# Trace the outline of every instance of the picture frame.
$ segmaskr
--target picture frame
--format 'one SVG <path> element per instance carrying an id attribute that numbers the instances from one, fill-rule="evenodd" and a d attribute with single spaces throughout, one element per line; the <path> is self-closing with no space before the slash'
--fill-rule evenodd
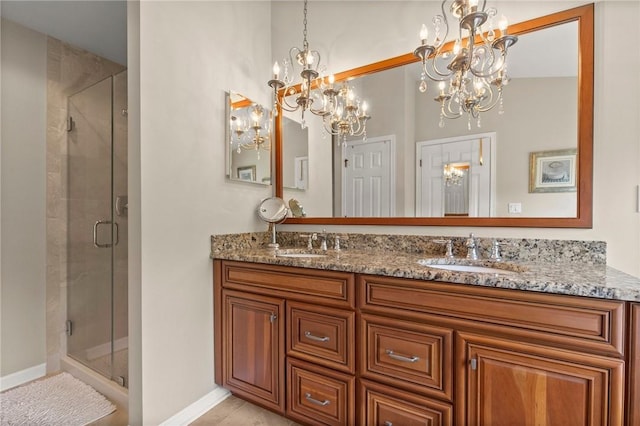
<path id="1" fill-rule="evenodd" d="M 530 152 L 530 159 L 529 193 L 576 192 L 576 168 L 577 150 L 575 149 L 554 150 L 550 151 Z"/>
<path id="2" fill-rule="evenodd" d="M 237 177 L 239 180 L 248 181 L 255 181 L 256 179 L 256 165 L 252 165 L 250 166 L 246 166 L 238 167 L 237 170 Z"/>

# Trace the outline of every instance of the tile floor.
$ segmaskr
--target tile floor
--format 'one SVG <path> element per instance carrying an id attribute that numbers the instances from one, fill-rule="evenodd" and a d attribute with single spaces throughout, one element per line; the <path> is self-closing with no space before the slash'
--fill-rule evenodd
<path id="1" fill-rule="evenodd" d="M 245 426 L 249 425 L 254 426 L 300 426 L 294 422 L 269 411 L 247 402 L 234 396 L 230 396 L 225 400 L 193 422 L 190 426 Z M 127 426 L 127 413 L 122 410 L 117 410 L 116 412 L 99 420 L 91 424 L 91 426 Z"/>

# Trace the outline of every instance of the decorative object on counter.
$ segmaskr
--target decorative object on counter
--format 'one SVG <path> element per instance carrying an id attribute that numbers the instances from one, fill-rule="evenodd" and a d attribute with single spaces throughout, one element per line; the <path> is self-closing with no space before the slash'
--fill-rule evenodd
<path id="1" fill-rule="evenodd" d="M 576 192 L 576 161 L 577 153 L 576 149 L 535 152 L 530 152 L 530 166 L 529 189 L 529 193 L 568 192 Z"/>
<path id="2" fill-rule="evenodd" d="M 290 211 L 294 217 L 306 217 L 306 212 L 305 212 L 303 207 L 299 202 L 299 201 L 293 198 L 288 201 Z"/>
<path id="3" fill-rule="evenodd" d="M 508 84 L 510 79 L 507 73 L 507 49 L 518 41 L 518 37 L 507 33 L 508 23 L 503 15 L 498 22 L 500 36 L 497 37 L 493 20 L 497 13 L 496 8 L 486 8 L 486 0 L 479 5 L 479 0 L 443 0 L 441 5 L 442 15 L 436 15 L 433 19 L 434 31 L 433 44 L 429 44 L 429 34 L 427 26 L 423 23 L 420 33 L 421 44 L 413 53 L 422 61 L 422 73 L 418 91 L 425 93 L 427 89 L 427 78 L 438 83 L 439 93 L 434 100 L 440 103 L 441 107 L 439 127 L 444 127 L 444 118 L 453 119 L 461 117 L 465 112 L 468 116 L 468 128 L 471 129 L 471 118 L 475 119 L 478 127 L 481 127 L 480 113 L 485 112 L 499 104 L 499 114 L 503 114 L 503 87 Z M 444 9 L 449 9 L 452 20 L 457 20 L 457 27 L 451 29 L 456 38 L 451 52 L 444 49 L 450 29 L 448 15 Z"/>
<path id="4" fill-rule="evenodd" d="M 263 200 L 258 207 L 258 214 L 260 218 L 271 225 L 272 235 L 271 241 L 267 246 L 271 248 L 278 249 L 279 245 L 276 240 L 276 224 L 285 220 L 288 213 L 288 209 L 284 201 L 277 197 L 271 197 Z"/>

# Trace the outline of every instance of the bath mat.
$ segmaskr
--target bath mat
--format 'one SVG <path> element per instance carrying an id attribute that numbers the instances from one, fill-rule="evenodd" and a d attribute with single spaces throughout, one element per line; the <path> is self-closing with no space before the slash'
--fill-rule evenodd
<path id="1" fill-rule="evenodd" d="M 0 425 L 5 426 L 23 425 L 64 426 L 82 426 L 97 420 L 115 411 L 116 407 L 102 395 L 89 386 L 67 373 L 62 373 L 57 375 L 44 379 L 7 391 L 0 394 Z"/>

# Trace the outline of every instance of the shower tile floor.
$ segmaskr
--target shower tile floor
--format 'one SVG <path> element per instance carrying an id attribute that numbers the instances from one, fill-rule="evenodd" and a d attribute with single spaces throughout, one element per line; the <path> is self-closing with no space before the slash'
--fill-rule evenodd
<path id="1" fill-rule="evenodd" d="M 125 382 L 128 381 L 128 349 L 124 349 L 119 351 L 114 352 L 114 360 L 113 377 L 125 377 Z M 111 356 L 108 354 L 94 359 L 83 361 L 87 366 L 101 373 L 110 371 Z"/>

